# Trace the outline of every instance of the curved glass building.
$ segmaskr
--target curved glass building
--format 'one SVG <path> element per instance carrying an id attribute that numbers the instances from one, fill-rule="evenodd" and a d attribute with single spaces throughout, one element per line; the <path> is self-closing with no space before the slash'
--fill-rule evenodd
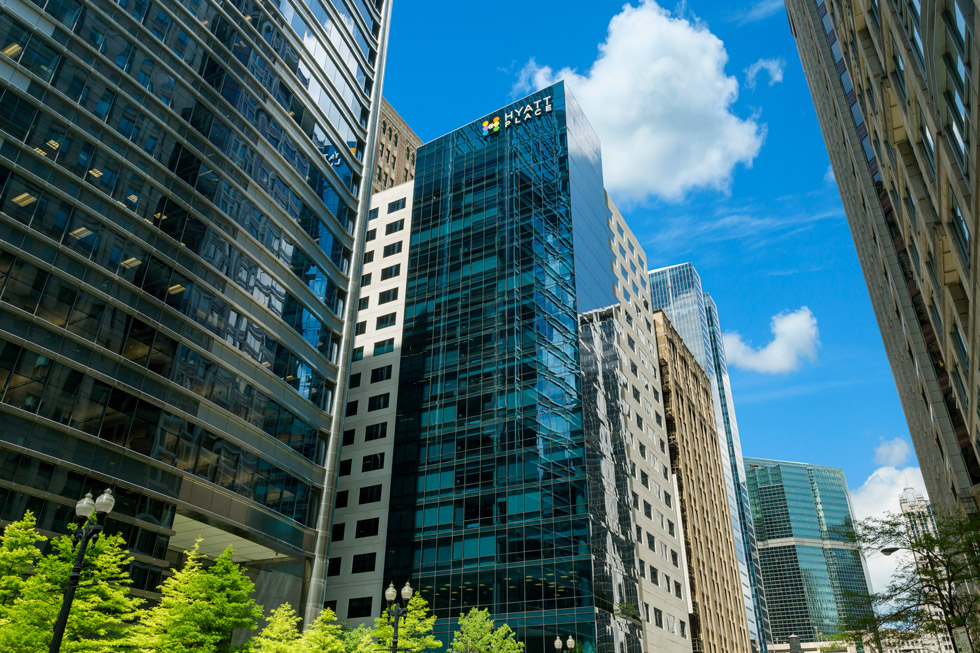
<path id="1" fill-rule="evenodd" d="M 154 591 L 163 570 L 200 536 L 209 555 L 232 544 L 257 581 L 258 601 L 272 606 L 284 600 L 316 610 L 322 604 L 326 535 L 340 428 L 338 415 L 348 360 L 350 275 L 359 225 L 363 225 L 371 171 L 389 7 L 381 0 L 86 0 L 0 0 L 0 520 L 17 519 L 30 508 L 44 530 L 62 532 L 80 495 L 112 486 L 118 500 L 107 529 L 123 533 L 134 555 L 133 574 L 139 590 Z"/>

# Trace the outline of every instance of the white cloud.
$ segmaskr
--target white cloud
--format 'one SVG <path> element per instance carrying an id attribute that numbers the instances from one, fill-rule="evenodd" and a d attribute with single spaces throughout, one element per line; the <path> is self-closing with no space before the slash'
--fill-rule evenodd
<path id="1" fill-rule="evenodd" d="M 638 6 L 628 5 L 610 21 L 606 41 L 599 45 L 599 55 L 584 75 L 570 68 L 556 70 L 529 60 L 514 87 L 514 94 L 532 91 L 563 79 L 567 83 L 602 141 L 605 184 L 619 201 L 643 202 L 655 195 L 676 200 L 695 187 L 727 190 L 736 165 L 750 165 L 762 146 L 766 129 L 753 118 L 743 119 L 730 111 L 738 95 L 738 81 L 724 72 L 728 57 L 723 43 L 702 24 L 673 15 L 651 0 L 642 0 Z"/>
<path id="2" fill-rule="evenodd" d="M 753 371 L 772 374 L 785 373 L 797 370 L 801 366 L 801 358 L 808 358 L 811 362 L 817 359 L 817 349 L 820 343 L 817 320 L 808 307 L 804 306 L 795 311 L 774 315 L 769 325 L 774 339 L 760 349 L 756 349 L 745 343 L 738 333 L 731 332 L 723 334 L 727 360 L 730 365 Z"/>
<path id="3" fill-rule="evenodd" d="M 874 516 L 883 516 L 886 512 L 899 513 L 899 496 L 906 487 L 912 487 L 924 496 L 927 496 L 920 468 L 913 466 L 902 468 L 894 466 L 882 466 L 875 470 L 859 488 L 850 490 L 855 518 L 859 520 Z M 900 552 L 887 557 L 883 555 L 873 553 L 866 557 L 873 591 L 880 592 L 885 589 L 898 563 L 902 560 Z M 876 460 L 878 460 L 882 445 L 876 448 Z"/>
<path id="4" fill-rule="evenodd" d="M 882 440 L 881 444 L 875 448 L 875 463 L 885 467 L 896 467 L 905 463 L 908 459 L 911 453 L 911 445 L 904 439 L 899 437 L 886 441 Z"/>
<path id="5" fill-rule="evenodd" d="M 828 165 L 827 169 L 824 176 L 824 182 L 829 184 L 833 184 L 836 182 L 834 173 L 832 165 Z"/>
<path id="6" fill-rule="evenodd" d="M 746 12 L 738 17 L 739 24 L 744 24 L 766 19 L 776 14 L 785 7 L 783 0 L 760 0 Z"/>
<path id="7" fill-rule="evenodd" d="M 784 73 L 786 62 L 781 58 L 762 58 L 758 60 L 745 69 L 745 84 L 747 88 L 754 88 L 759 74 L 763 71 L 768 72 L 770 87 L 778 83 L 783 81 Z"/>

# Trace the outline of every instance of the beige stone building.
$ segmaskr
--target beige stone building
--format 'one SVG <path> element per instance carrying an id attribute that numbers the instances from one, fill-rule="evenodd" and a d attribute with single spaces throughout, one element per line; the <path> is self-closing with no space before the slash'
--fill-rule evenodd
<path id="1" fill-rule="evenodd" d="M 382 97 L 381 114 L 378 137 L 378 148 L 375 159 L 375 169 L 372 179 L 372 192 L 378 192 L 413 180 L 415 176 L 416 152 L 422 141 L 388 102 Z"/>
<path id="2" fill-rule="evenodd" d="M 673 499 L 679 502 L 684 525 L 686 550 L 692 601 L 692 635 L 695 653 L 746 653 L 751 650 L 744 601 L 742 593 L 717 435 L 709 379 L 662 311 L 655 311 L 654 318 L 660 362 L 661 382 L 672 468 L 679 494 Z"/>
<path id="3" fill-rule="evenodd" d="M 978 265 L 974 234 L 978 233 L 977 120 L 977 40 L 974 28 L 975 3 L 957 0 L 919 0 L 898 2 L 838 0 L 785 0 L 791 29 L 795 36 L 840 193 L 930 498 L 940 510 L 958 505 L 968 512 L 978 511 L 980 499 L 980 345 L 978 341 Z"/>

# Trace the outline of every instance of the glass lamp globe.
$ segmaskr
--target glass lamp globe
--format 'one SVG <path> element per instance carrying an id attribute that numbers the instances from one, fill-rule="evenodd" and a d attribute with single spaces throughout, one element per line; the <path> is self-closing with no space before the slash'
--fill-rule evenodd
<path id="1" fill-rule="evenodd" d="M 92 497 L 91 492 L 88 492 L 83 498 L 76 503 L 76 515 L 82 519 L 86 519 L 92 515 L 96 508 L 96 504 Z"/>
<path id="2" fill-rule="evenodd" d="M 556 635 L 556 638 L 554 642 L 554 648 L 557 650 L 561 650 L 562 646 L 562 643 L 559 636 L 558 638 Z"/>
<path id="3" fill-rule="evenodd" d="M 573 637 L 571 636 L 570 635 L 566 643 L 569 650 L 573 650 L 575 646 L 575 641 Z"/>
<path id="4" fill-rule="evenodd" d="M 413 589 L 407 581 L 405 585 L 401 591 L 401 596 L 404 601 L 408 602 L 412 597 L 413 593 Z"/>
<path id="5" fill-rule="evenodd" d="M 99 498 L 94 501 L 95 511 L 101 514 L 106 514 L 111 512 L 115 504 L 115 500 L 110 489 L 106 489 L 104 493 Z"/>
<path id="6" fill-rule="evenodd" d="M 398 593 L 392 582 L 389 586 L 385 592 L 385 596 L 386 600 L 390 603 L 396 600 Z"/>

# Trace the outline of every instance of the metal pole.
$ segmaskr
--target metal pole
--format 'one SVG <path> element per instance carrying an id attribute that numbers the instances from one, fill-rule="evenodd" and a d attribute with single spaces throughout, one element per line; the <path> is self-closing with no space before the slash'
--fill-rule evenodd
<path id="1" fill-rule="evenodd" d="M 401 613 L 400 606 L 398 603 L 390 609 L 394 616 L 392 648 L 392 653 L 397 653 L 398 649 L 398 630 Z"/>
<path id="2" fill-rule="evenodd" d="M 101 530 L 101 526 L 81 527 L 81 535 L 79 539 L 79 548 L 73 568 L 70 574 L 63 601 L 59 614 L 54 626 L 53 637 L 49 649 L 49 653 L 59 653 L 67 622 L 76 590 L 80 579 L 86 549 L 92 535 Z"/>

